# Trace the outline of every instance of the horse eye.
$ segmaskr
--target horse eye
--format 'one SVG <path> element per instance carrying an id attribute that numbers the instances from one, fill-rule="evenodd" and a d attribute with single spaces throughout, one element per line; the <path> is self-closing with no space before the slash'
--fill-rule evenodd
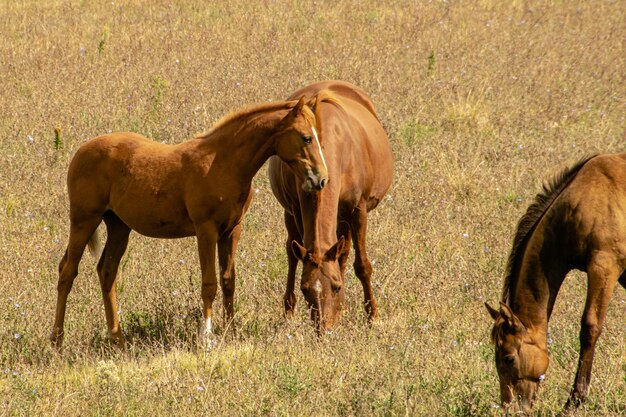
<path id="1" fill-rule="evenodd" d="M 332 285 L 332 290 L 335 295 L 339 293 L 341 289 L 341 286 L 337 285 Z"/>
<path id="2" fill-rule="evenodd" d="M 312 137 L 309 135 L 304 135 L 303 137 L 303 141 L 307 144 L 313 143 L 312 142 Z"/>
<path id="3" fill-rule="evenodd" d="M 509 355 L 504 357 L 504 363 L 509 366 L 513 365 L 515 361 L 515 357 L 511 355 Z"/>

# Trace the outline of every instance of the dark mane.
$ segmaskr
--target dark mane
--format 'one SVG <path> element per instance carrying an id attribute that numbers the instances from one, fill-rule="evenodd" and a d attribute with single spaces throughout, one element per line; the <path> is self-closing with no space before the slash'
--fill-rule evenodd
<path id="1" fill-rule="evenodd" d="M 582 159 L 571 167 L 565 169 L 560 173 L 552 178 L 549 182 L 544 183 L 542 192 L 538 194 L 518 223 L 517 230 L 514 238 L 511 252 L 507 263 L 505 280 L 501 298 L 504 303 L 509 304 L 510 295 L 514 293 L 522 260 L 526 247 L 526 245 L 536 226 L 551 205 L 562 192 L 571 182 L 579 171 L 588 161 L 597 155 L 593 155 Z"/>

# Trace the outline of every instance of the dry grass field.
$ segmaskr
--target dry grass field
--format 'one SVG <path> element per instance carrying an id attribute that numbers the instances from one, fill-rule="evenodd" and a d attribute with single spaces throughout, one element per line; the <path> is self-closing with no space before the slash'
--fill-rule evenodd
<path id="1" fill-rule="evenodd" d="M 0 416 L 146 416 L 195 415 L 344 416 L 385 415 L 481 416 L 502 414 L 490 332 L 492 322 L 482 302 L 498 303 L 514 228 L 544 180 L 588 154 L 626 150 L 626 9 L 624 1 L 414 1 L 410 0 L 284 1 L 184 1 L 0 0 Z M 117 285 L 122 324 L 130 343 L 128 353 L 120 353 L 109 344 L 94 258 L 86 253 L 68 303 L 64 351 L 57 355 L 47 340 L 53 321 L 58 264 L 68 239 L 68 205 L 65 178 L 70 158 L 85 140 L 109 131 L 131 130 L 165 143 L 178 143 L 206 130 L 223 115 L 249 104 L 283 99 L 302 85 L 325 79 L 343 79 L 369 91 L 392 143 L 396 168 L 388 198 L 370 215 L 369 244 L 381 321 L 368 329 L 361 304 L 362 290 L 350 267 L 346 284 L 347 308 L 338 330 L 318 340 L 299 296 L 298 317 L 289 323 L 282 317 L 282 299 L 287 271 L 281 208 L 271 193 L 265 166 L 254 179 L 255 197 L 246 218 L 237 257 L 236 336 L 225 339 L 220 294 L 216 301 L 217 347 L 206 351 L 196 348 L 200 309 L 200 277 L 195 239 L 155 240 L 132 233 Z M 535 410 L 537 416 L 557 415 L 568 397 L 578 357 L 578 334 L 586 287 L 585 274 L 570 272 L 558 298 L 550 324 L 551 364 Z M 626 291 L 619 286 L 610 305 L 605 329 L 597 348 L 590 398 L 573 416 L 614 416 L 626 414 Z"/>

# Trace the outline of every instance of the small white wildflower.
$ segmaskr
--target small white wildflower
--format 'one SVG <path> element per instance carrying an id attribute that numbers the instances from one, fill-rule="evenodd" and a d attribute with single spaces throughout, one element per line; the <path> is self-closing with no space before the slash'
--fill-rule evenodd
<path id="1" fill-rule="evenodd" d="M 467 233 L 463 233 L 463 238 L 468 238 L 469 236 L 469 234 Z"/>
<path id="2" fill-rule="evenodd" d="M 15 333 L 14 335 L 14 339 L 17 340 L 21 338 L 22 336 L 22 334 L 20 333 Z"/>
<path id="3" fill-rule="evenodd" d="M 172 293 L 173 296 L 177 296 L 179 294 L 178 290 L 174 290 Z"/>
<path id="4" fill-rule="evenodd" d="M 519 144 L 518 146 L 518 150 L 519 148 L 520 150 L 524 148 L 524 145 L 523 144 Z"/>
<path id="5" fill-rule="evenodd" d="M 541 382 L 545 380 L 545 375 L 543 374 L 538 377 L 539 382 Z"/>
<path id="6" fill-rule="evenodd" d="M 184 259 L 179 259 L 178 263 L 182 265 L 183 264 L 185 263 Z"/>
<path id="7" fill-rule="evenodd" d="M 34 137 L 29 134 L 28 136 L 27 134 L 27 138 L 30 143 L 34 143 Z"/>
<path id="8" fill-rule="evenodd" d="M 254 190 L 255 194 L 257 194 L 261 191 L 260 190 L 259 188 L 255 188 Z"/>
<path id="9" fill-rule="evenodd" d="M 85 58 L 86 53 L 86 49 L 84 47 L 80 47 L 79 51 L 79 55 L 83 58 Z"/>
<path id="10" fill-rule="evenodd" d="M 14 306 L 15 308 L 19 308 L 20 306 L 20 304 L 19 303 L 15 303 Z"/>
<path id="11" fill-rule="evenodd" d="M 387 201 L 393 201 L 393 197 L 390 195 L 389 194 L 386 198 Z"/>
<path id="12" fill-rule="evenodd" d="M 42 229 L 47 232 L 48 231 L 50 230 L 49 226 L 46 226 Z"/>
<path id="13" fill-rule="evenodd" d="M 197 390 L 200 392 L 202 392 L 206 389 L 202 386 L 200 384 L 197 388 Z"/>
<path id="14" fill-rule="evenodd" d="M 176 59 L 175 62 L 177 64 L 181 63 L 180 62 L 179 59 Z"/>

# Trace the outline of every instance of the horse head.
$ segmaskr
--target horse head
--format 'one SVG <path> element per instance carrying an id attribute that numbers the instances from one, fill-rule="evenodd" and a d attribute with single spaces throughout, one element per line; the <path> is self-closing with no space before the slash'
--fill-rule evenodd
<path id="1" fill-rule="evenodd" d="M 501 302 L 499 311 L 484 303 L 490 315 L 494 320 L 494 326 L 492 332 L 492 340 L 495 345 L 495 358 L 497 371 L 499 376 L 501 399 L 503 406 L 510 406 L 515 398 L 518 399 L 520 408 L 526 413 L 530 412 L 535 395 L 539 387 L 540 382 L 544 380 L 549 361 L 547 350 L 536 343 L 525 326 L 506 304 Z"/>
<path id="2" fill-rule="evenodd" d="M 309 193 L 321 190 L 326 184 L 328 180 L 328 173 L 315 125 L 315 117 L 313 112 L 304 102 L 302 97 L 284 118 L 278 124 L 274 134 L 276 154 L 289 165 L 295 174 L 302 182 L 302 188 L 305 192 Z"/>
<path id="3" fill-rule="evenodd" d="M 292 241 L 292 250 L 294 254 L 303 264 L 301 288 L 305 299 L 311 312 L 311 317 L 319 334 L 330 331 L 339 320 L 345 299 L 343 280 L 339 266 L 338 259 L 345 243 L 343 235 L 335 244 L 322 255 L 308 251 L 296 241 Z"/>

